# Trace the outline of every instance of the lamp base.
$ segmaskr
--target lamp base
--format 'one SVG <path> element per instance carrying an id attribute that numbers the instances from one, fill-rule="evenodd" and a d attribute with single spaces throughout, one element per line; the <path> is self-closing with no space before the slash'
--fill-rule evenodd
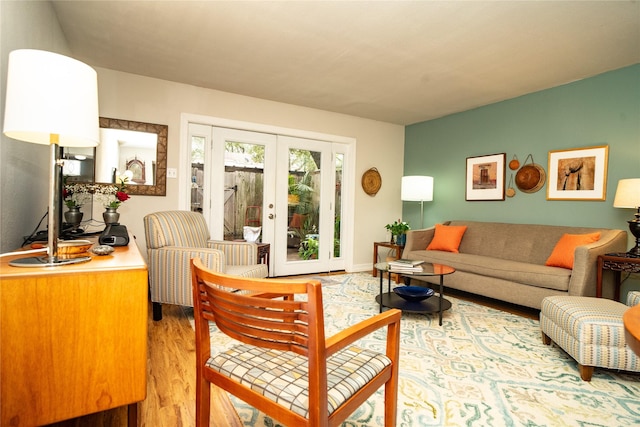
<path id="1" fill-rule="evenodd" d="M 45 256 L 43 257 L 32 257 L 17 259 L 9 262 L 9 265 L 17 267 L 51 267 L 58 266 L 81 263 L 86 262 L 91 260 L 91 256 L 84 256 L 72 258 L 63 258 L 65 259 L 54 258 L 52 261 L 49 257 Z"/>
<path id="2" fill-rule="evenodd" d="M 626 254 L 636 257 L 640 256 L 640 219 L 638 218 L 640 215 L 636 212 L 636 218 L 632 220 L 628 221 L 630 231 L 636 239 L 636 246 L 631 249 Z M 640 212 L 640 207 L 639 210 Z"/>

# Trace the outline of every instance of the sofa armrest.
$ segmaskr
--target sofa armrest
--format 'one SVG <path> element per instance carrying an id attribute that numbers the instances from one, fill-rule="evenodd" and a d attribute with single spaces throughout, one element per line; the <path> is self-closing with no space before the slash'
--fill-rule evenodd
<path id="1" fill-rule="evenodd" d="M 406 233 L 407 237 L 403 253 L 403 257 L 405 257 L 405 253 L 412 251 L 421 250 L 427 249 L 426 248 L 433 238 L 435 231 L 435 227 L 431 227 L 424 229 L 408 230 Z"/>
<path id="2" fill-rule="evenodd" d="M 210 240 L 207 242 L 208 247 L 222 251 L 225 255 L 227 265 L 251 265 L 258 264 L 258 248 L 257 244 L 251 242 L 237 241 L 239 242 L 229 241 Z"/>
<path id="3" fill-rule="evenodd" d="M 579 246 L 575 249 L 574 258 L 574 265 L 569 284 L 568 294 L 578 296 L 596 296 L 597 267 L 597 256 L 609 253 L 626 251 L 627 241 L 627 235 L 625 231 L 621 230 L 603 230 L 600 239 L 596 242 L 585 245 Z"/>

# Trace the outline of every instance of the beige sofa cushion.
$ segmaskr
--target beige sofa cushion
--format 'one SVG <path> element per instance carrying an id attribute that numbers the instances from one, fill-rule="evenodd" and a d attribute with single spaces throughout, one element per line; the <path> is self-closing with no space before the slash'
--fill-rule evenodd
<path id="1" fill-rule="evenodd" d="M 571 270 L 561 268 L 551 267 L 516 261 L 505 260 L 484 256 L 461 253 L 453 253 L 441 251 L 413 251 L 409 254 L 411 259 L 420 259 L 432 263 L 441 263 L 453 267 L 458 271 L 468 272 L 484 276 L 497 278 L 523 284 L 568 292 Z"/>
<path id="2" fill-rule="evenodd" d="M 602 231 L 601 239 L 606 240 L 608 233 L 619 232 L 615 230 L 608 230 L 580 227 L 552 226 L 548 225 L 497 223 L 466 221 L 450 221 L 450 225 L 468 225 L 459 248 L 459 253 L 479 255 L 533 264 L 544 265 L 559 240 L 565 233 L 578 234 L 584 234 Z"/>

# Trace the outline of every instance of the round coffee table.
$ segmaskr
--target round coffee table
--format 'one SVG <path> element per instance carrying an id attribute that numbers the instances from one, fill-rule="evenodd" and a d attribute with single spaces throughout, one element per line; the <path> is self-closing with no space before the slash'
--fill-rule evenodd
<path id="1" fill-rule="evenodd" d="M 403 311 L 413 313 L 439 313 L 439 325 L 442 326 L 442 319 L 443 311 L 450 309 L 453 304 L 444 298 L 444 289 L 443 284 L 444 276 L 455 272 L 455 268 L 441 264 L 423 263 L 418 266 L 422 268 L 422 271 L 409 273 L 398 271 L 394 271 L 387 262 L 383 262 L 374 264 L 380 275 L 380 291 L 376 299 L 380 306 L 380 312 L 382 312 L 382 307 L 397 308 Z M 391 290 L 391 274 L 388 274 L 388 291 L 383 293 L 383 272 L 398 274 L 403 277 L 407 286 L 410 282 L 410 279 L 431 276 L 439 276 L 439 295 L 437 299 L 431 298 L 419 301 L 409 301 L 399 296 Z"/>

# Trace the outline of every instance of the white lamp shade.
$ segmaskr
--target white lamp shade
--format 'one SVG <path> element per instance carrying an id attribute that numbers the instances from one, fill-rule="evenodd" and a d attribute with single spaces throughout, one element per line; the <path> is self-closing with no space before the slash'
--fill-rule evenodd
<path id="1" fill-rule="evenodd" d="M 433 186 L 434 184 L 433 177 L 427 176 L 403 176 L 401 184 L 401 200 L 406 201 L 433 201 Z"/>
<path id="2" fill-rule="evenodd" d="M 98 145 L 99 139 L 97 75 L 94 69 L 79 61 L 65 56 L 46 51 L 23 49 L 12 51 L 9 56 L 4 125 L 3 131 L 6 136 L 19 140 L 48 145 L 51 140 L 51 135 L 58 135 L 58 145 L 63 146 L 87 147 Z"/>
<path id="3" fill-rule="evenodd" d="M 619 180 L 614 201 L 613 206 L 617 208 L 636 208 L 640 207 L 640 178 L 635 178 L 633 179 L 625 179 Z"/>

